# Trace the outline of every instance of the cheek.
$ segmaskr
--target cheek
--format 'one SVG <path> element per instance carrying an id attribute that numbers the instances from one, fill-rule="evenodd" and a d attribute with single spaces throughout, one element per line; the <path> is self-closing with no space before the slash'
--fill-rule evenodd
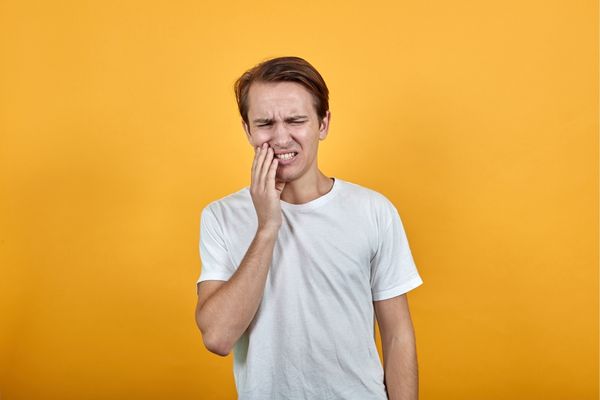
<path id="1" fill-rule="evenodd" d="M 261 131 L 262 132 L 255 131 L 252 135 L 253 140 L 252 141 L 254 146 L 261 146 L 264 142 L 268 143 L 271 139 L 269 134 L 266 133 Z"/>
<path id="2" fill-rule="evenodd" d="M 296 134 L 292 136 L 295 142 L 301 145 L 303 148 L 308 149 L 315 147 L 315 145 L 314 134 L 311 132 L 307 132 L 303 131 L 301 132 L 296 132 Z"/>

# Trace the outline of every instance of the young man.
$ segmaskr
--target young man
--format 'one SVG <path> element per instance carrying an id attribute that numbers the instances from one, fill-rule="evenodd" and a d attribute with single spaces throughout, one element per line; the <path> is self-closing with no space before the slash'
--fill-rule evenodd
<path id="1" fill-rule="evenodd" d="M 202 210 L 200 232 L 200 250 L 202 269 L 198 282 L 196 320 L 207 350 L 223 356 L 234 350 L 234 374 L 239 400 L 286 399 L 371 399 L 418 399 L 418 378 L 415 339 L 406 293 L 423 283 L 414 263 L 399 214 L 391 202 L 376 191 L 322 173 L 317 166 L 318 143 L 327 137 L 330 119 L 327 87 L 321 75 L 305 60 L 295 57 L 283 57 L 265 61 L 243 74 L 235 84 L 236 97 L 247 139 L 254 149 L 250 186 L 211 203 Z M 382 335 L 384 367 L 380 363 L 374 336 L 375 315 Z"/>

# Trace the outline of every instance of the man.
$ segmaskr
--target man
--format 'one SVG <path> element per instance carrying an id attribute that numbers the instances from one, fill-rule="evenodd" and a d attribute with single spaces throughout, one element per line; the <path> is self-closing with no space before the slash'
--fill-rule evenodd
<path id="1" fill-rule="evenodd" d="M 223 356 L 234 350 L 234 374 L 239 400 L 287 399 L 418 399 L 418 381 L 415 339 L 406 293 L 422 283 L 413 260 L 399 214 L 393 204 L 379 192 L 321 173 L 317 163 L 318 143 L 327 136 L 331 116 L 328 104 L 328 89 L 321 75 L 305 60 L 295 57 L 283 57 L 265 61 L 243 74 L 235 84 L 236 97 L 247 139 L 254 149 L 250 186 L 210 203 L 201 211 L 200 250 L 202 269 L 198 283 L 196 320 L 207 350 Z M 380 363 L 374 336 L 375 315 L 382 335 L 384 369 Z"/>

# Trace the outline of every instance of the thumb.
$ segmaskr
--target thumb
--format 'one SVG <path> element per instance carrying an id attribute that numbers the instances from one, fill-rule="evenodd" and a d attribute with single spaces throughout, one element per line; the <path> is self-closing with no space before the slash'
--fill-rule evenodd
<path id="1" fill-rule="evenodd" d="M 286 182 L 284 181 L 276 181 L 275 184 L 275 188 L 281 195 L 281 193 L 285 186 Z"/>

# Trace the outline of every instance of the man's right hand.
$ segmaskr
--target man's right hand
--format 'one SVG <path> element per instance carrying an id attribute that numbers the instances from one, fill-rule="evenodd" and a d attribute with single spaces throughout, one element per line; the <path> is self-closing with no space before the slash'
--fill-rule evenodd
<path id="1" fill-rule="evenodd" d="M 280 202 L 280 196 L 286 182 L 275 182 L 276 171 L 278 164 L 278 159 L 274 157 L 273 149 L 265 142 L 261 147 L 255 147 L 255 155 L 252 166 L 252 171 L 250 192 L 257 215 L 258 219 L 258 229 L 271 229 L 278 230 L 282 223 L 282 218 Z"/>
<path id="2" fill-rule="evenodd" d="M 268 274 L 272 261 L 274 248 L 282 222 L 280 196 L 285 183 L 276 181 L 276 173 L 278 162 L 269 146 L 265 143 L 261 149 L 257 147 L 252 167 L 252 178 L 250 191 L 258 219 L 258 230 L 234 274 L 225 282 L 218 284 L 203 282 L 199 285 L 198 304 L 196 308 L 196 323 L 202 333 L 204 344 L 209 351 L 222 356 L 229 354 L 235 344 L 246 330 L 254 318 L 262 300 Z"/>

